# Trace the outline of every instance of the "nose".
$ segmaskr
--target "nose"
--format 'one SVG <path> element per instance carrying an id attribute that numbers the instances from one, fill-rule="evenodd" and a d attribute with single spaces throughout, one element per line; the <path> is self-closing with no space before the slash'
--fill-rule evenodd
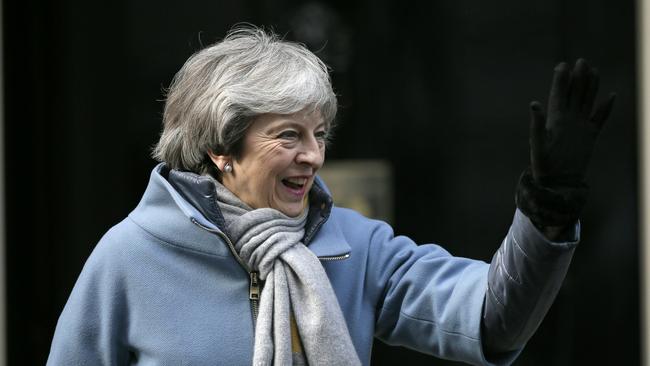
<path id="1" fill-rule="evenodd" d="M 322 165 L 324 160 L 324 152 L 315 137 L 311 137 L 303 143 L 300 150 L 296 156 L 296 162 L 299 164 L 304 164 L 309 165 L 315 170 L 319 169 Z"/>

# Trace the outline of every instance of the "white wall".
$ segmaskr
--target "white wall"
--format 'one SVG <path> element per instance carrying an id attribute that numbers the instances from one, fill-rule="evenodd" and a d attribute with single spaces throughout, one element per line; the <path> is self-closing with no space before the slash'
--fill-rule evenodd
<path id="1" fill-rule="evenodd" d="M 639 88 L 638 92 L 639 132 L 639 147 L 640 151 L 639 162 L 640 190 L 639 194 L 641 200 L 640 211 L 640 262 L 639 266 L 640 270 L 641 326 L 641 335 L 642 365 L 650 366 L 650 294 L 648 290 L 650 282 L 650 192 L 648 188 L 650 183 L 650 149 L 646 141 L 650 141 L 650 5 L 648 0 L 639 0 L 637 3 L 638 7 L 637 32 Z"/>

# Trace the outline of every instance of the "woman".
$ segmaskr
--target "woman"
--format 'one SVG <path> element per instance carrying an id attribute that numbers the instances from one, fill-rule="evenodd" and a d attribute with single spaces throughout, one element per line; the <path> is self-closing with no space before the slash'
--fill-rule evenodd
<path id="1" fill-rule="evenodd" d="M 387 224 L 365 218 L 350 210 L 334 206 L 324 183 L 315 175 L 323 163 L 327 141 L 337 109 L 326 66 L 307 49 L 254 28 L 240 28 L 231 32 L 224 40 L 193 55 L 176 76 L 169 91 L 163 119 L 164 129 L 153 155 L 163 162 L 155 168 L 142 200 L 133 212 L 104 236 L 88 260 L 58 322 L 48 365 L 302 365 L 369 365 L 373 337 L 441 357 L 476 364 L 509 364 L 514 360 L 543 317 L 561 285 L 579 236 L 578 214 L 585 200 L 584 172 L 597 135 L 612 106 L 613 96 L 591 114 L 598 87 L 598 75 L 581 59 L 571 71 L 562 63 L 555 70 L 547 118 L 536 101 L 531 106 L 531 168 L 522 175 L 517 194 L 517 210 L 510 230 L 490 264 L 453 256 L 437 245 L 417 245 L 406 237 L 395 237 Z"/>

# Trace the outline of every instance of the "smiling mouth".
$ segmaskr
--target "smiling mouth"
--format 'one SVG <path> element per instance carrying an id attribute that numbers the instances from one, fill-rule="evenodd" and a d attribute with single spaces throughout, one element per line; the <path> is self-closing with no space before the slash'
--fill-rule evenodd
<path id="1" fill-rule="evenodd" d="M 287 179 L 282 179 L 282 183 L 287 187 L 293 190 L 301 190 L 305 187 L 307 180 L 306 178 L 285 178 Z"/>

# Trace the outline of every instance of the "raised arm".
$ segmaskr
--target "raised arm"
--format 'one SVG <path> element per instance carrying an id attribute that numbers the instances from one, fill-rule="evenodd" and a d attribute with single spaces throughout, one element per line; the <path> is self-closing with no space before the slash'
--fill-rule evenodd
<path id="1" fill-rule="evenodd" d="M 613 106 L 615 95 L 611 94 L 606 100 L 594 107 L 599 85 L 598 70 L 589 66 L 585 60 L 579 59 L 571 71 L 565 62 L 556 66 L 546 113 L 537 101 L 531 102 L 530 149 L 531 165 L 521 176 L 516 195 L 518 211 L 510 233 L 495 255 L 490 266 L 483 318 L 482 339 L 486 353 L 496 355 L 522 347 L 536 329 L 556 296 L 568 268 L 573 251 L 579 237 L 578 219 L 587 197 L 585 174 L 598 136 Z"/>

